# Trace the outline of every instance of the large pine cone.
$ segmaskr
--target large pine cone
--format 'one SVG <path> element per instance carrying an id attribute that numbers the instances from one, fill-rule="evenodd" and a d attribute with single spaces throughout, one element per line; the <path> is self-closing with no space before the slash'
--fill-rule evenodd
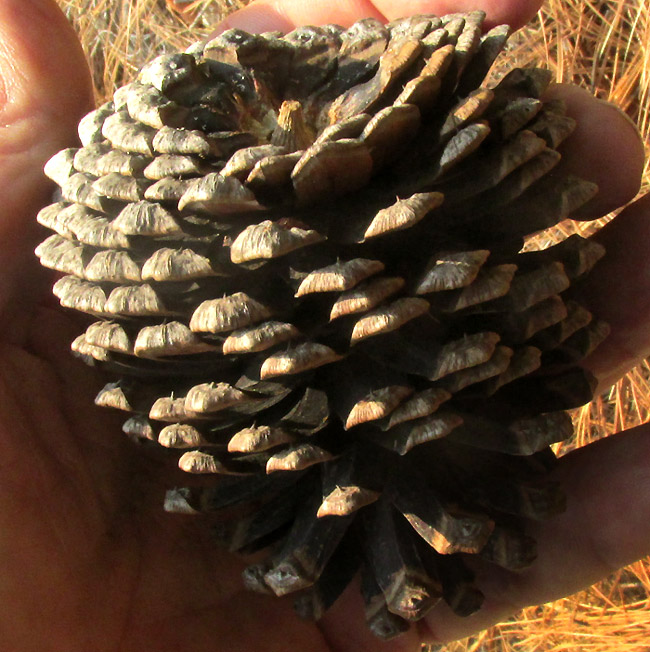
<path id="1" fill-rule="evenodd" d="M 525 236 L 556 224 L 595 195 L 595 185 L 557 172 L 558 147 L 575 126 L 560 102 L 540 99 L 551 75 L 540 69 L 514 70 L 491 90 L 479 86 L 508 35 L 505 25 L 482 35 L 482 12 L 442 17 L 418 16 L 383 25 L 369 18 L 346 30 L 336 26 L 301 28 L 285 36 L 230 31 L 185 53 L 160 56 L 79 125 L 83 148 L 62 150 L 45 169 L 61 186 L 59 201 L 39 212 L 39 222 L 56 232 L 37 248 L 42 264 L 66 274 L 53 288 L 62 305 L 98 318 L 73 344 L 73 351 L 118 378 L 97 395 L 97 404 L 128 411 L 125 433 L 182 451 L 178 465 L 189 473 L 214 474 L 211 487 L 170 490 L 167 509 L 223 512 L 217 536 L 233 550 L 250 551 L 271 547 L 267 560 L 248 569 L 244 579 L 253 589 L 283 594 L 298 591 L 296 605 L 302 615 L 318 619 L 360 569 L 369 625 L 378 636 L 390 637 L 407 628 L 442 597 L 461 615 L 478 609 L 482 598 L 458 553 L 470 553 L 509 569 L 523 569 L 536 557 L 534 543 L 523 531 L 522 518 L 543 519 L 563 509 L 563 493 L 546 478 L 555 458 L 548 445 L 572 434 L 568 409 L 590 400 L 594 382 L 576 363 L 605 337 L 607 328 L 571 297 L 570 283 L 590 269 L 603 252 L 600 246 L 576 235 L 547 250 L 521 252 Z"/>

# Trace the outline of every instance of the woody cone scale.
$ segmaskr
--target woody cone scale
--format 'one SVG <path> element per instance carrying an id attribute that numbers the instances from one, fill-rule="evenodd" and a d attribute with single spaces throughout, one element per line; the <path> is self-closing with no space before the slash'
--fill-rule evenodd
<path id="1" fill-rule="evenodd" d="M 548 479 L 556 459 L 549 445 L 573 434 L 567 410 L 590 400 L 595 382 L 578 363 L 606 337 L 608 328 L 572 297 L 572 288 L 605 253 L 600 245 L 576 235 L 546 249 L 522 248 L 526 237 L 568 218 L 598 191 L 594 184 L 562 173 L 560 150 L 576 125 L 559 101 L 543 101 L 551 73 L 540 69 L 514 69 L 491 88 L 481 85 L 509 34 L 506 25 L 483 32 L 483 12 L 443 16 L 414 16 L 385 25 L 368 18 L 346 29 L 331 25 L 255 36 L 235 29 L 180 53 L 161 55 L 79 124 L 82 147 L 66 149 L 51 158 L 45 172 L 60 186 L 53 204 L 39 212 L 38 221 L 53 232 L 36 250 L 42 264 L 61 273 L 53 288 L 63 307 L 89 314 L 88 328 L 71 343 L 74 353 L 109 376 L 95 403 L 125 412 L 124 432 L 136 440 L 168 448 L 185 472 L 214 478 L 200 487 L 169 489 L 165 506 L 170 511 L 216 513 L 215 537 L 234 552 L 268 551 L 264 560 L 246 569 L 244 581 L 252 590 L 294 597 L 299 615 L 318 620 L 355 576 L 359 576 L 369 628 L 382 639 L 399 635 L 442 599 L 459 615 L 478 610 L 483 599 L 462 559 L 468 554 L 516 572 L 534 562 L 535 542 L 525 533 L 525 521 L 550 518 L 564 509 L 562 489 Z"/>

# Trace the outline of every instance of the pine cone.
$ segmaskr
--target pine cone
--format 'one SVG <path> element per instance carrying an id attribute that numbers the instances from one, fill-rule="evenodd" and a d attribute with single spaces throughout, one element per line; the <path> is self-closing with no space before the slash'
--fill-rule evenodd
<path id="1" fill-rule="evenodd" d="M 160 56 L 79 125 L 83 147 L 63 150 L 48 162 L 45 172 L 61 186 L 59 201 L 39 212 L 38 221 L 55 232 L 37 248 L 42 264 L 65 274 L 53 288 L 62 305 L 97 318 L 71 346 L 79 356 L 113 375 L 95 402 L 130 413 L 124 432 L 178 451 L 181 470 L 215 476 L 211 486 L 169 490 L 166 509 L 222 513 L 216 535 L 233 551 L 271 549 L 266 560 L 247 569 L 244 580 L 251 589 L 282 595 L 295 592 L 298 613 L 318 619 L 360 569 L 369 627 L 384 639 L 404 631 L 442 597 L 457 614 L 472 614 L 483 599 L 458 553 L 469 553 L 513 571 L 533 563 L 536 545 L 525 533 L 521 519 L 544 519 L 564 509 L 563 492 L 547 478 L 555 458 L 548 445 L 572 435 L 571 418 L 563 411 L 590 400 L 594 380 L 576 364 L 606 336 L 608 328 L 571 297 L 570 283 L 588 272 L 603 253 L 602 246 L 576 235 L 546 250 L 521 252 L 525 236 L 563 221 L 597 192 L 594 184 L 557 172 L 558 147 L 575 127 L 560 102 L 540 99 L 552 75 L 540 69 L 515 69 L 493 88 L 479 87 L 508 36 L 506 25 L 482 34 L 483 12 L 442 16 L 416 16 L 384 25 L 370 18 L 345 29 L 335 26 L 300 28 L 285 36 L 231 31 L 182 53 Z"/>

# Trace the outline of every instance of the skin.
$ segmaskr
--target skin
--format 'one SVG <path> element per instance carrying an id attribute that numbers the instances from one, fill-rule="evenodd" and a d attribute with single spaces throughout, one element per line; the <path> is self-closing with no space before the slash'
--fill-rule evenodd
<path id="1" fill-rule="evenodd" d="M 52 0 L 0 0 L 0 192 L 2 196 L 0 224 L 0 310 L 3 317 L 0 348 L 0 637 L 3 649 L 24 652 L 248 651 L 283 652 L 289 649 L 322 652 L 416 651 L 423 641 L 444 641 L 464 636 L 502 619 L 524 606 L 569 594 L 650 551 L 650 438 L 644 425 L 563 457 L 557 474 L 568 492 L 568 512 L 537 528 L 540 557 L 531 569 L 518 575 L 479 569 L 479 582 L 487 597 L 484 609 L 469 619 L 457 619 L 440 605 L 404 637 L 382 645 L 366 631 L 356 590 L 348 591 L 321 623 L 313 625 L 296 620 L 289 602 L 242 592 L 239 575 L 243 562 L 215 549 L 208 537 L 205 519 L 166 515 L 160 509 L 165 487 L 184 483 L 170 463 L 137 449 L 121 435 L 118 421 L 91 404 L 101 381 L 69 355 L 69 343 L 80 331 L 72 316 L 57 309 L 50 293 L 51 275 L 39 268 L 31 251 L 40 237 L 33 216 L 52 191 L 39 170 L 57 149 L 76 144 L 76 122 L 92 105 L 89 78 L 77 39 Z M 599 237 L 609 246 L 607 256 L 585 291 L 588 302 L 613 326 L 612 339 L 588 363 L 606 386 L 650 351 L 650 268 L 643 244 L 650 238 L 650 202 L 643 200 L 627 208 Z M 595 216 L 634 198 L 642 169 L 642 147 L 636 130 L 614 107 L 597 101 L 577 89 L 557 88 L 574 115 L 583 117 L 565 166 L 601 184 L 601 193 L 587 209 Z M 369 14 L 390 19 L 400 16 L 404 2 L 358 0 L 345 3 L 259 0 L 221 26 L 288 30 L 301 23 L 350 22 Z M 491 22 L 508 21 L 516 27 L 534 14 L 540 3 L 532 0 L 452 1 L 417 0 L 408 4 L 413 11 L 442 12 L 487 6 Z"/>

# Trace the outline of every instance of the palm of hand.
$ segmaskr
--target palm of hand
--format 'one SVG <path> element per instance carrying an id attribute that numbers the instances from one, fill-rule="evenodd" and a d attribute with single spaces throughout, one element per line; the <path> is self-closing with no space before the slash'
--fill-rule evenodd
<path id="1" fill-rule="evenodd" d="M 14 560 L 2 583 L 8 599 L 0 615 L 0 631 L 5 645 L 14 650 L 119 651 L 144 650 L 214 650 L 217 640 L 224 650 L 287 649 L 287 641 L 293 637 L 295 649 L 326 650 L 316 628 L 297 621 L 288 603 L 274 602 L 259 604 L 259 596 L 244 593 L 239 577 L 242 562 L 216 553 L 205 525 L 188 518 L 165 516 L 160 505 L 172 474 L 163 461 L 144 456 L 119 434 L 119 423 L 98 414 L 91 401 L 99 379 L 69 359 L 68 344 L 75 326 L 59 313 L 42 308 L 34 313 L 24 346 L 6 345 L 0 355 L 0 410 L 5 415 L 0 431 L 4 463 L 0 486 L 1 514 L 0 558 Z M 268 632 L 281 625 L 282 640 L 269 641 Z"/>

